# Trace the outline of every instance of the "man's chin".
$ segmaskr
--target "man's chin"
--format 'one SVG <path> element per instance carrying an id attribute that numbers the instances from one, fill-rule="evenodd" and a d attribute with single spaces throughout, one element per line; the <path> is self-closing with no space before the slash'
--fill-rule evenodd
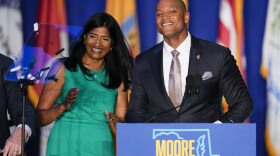
<path id="1" fill-rule="evenodd" d="M 169 33 L 163 33 L 162 35 L 167 38 L 172 38 L 176 36 L 177 35 L 173 35 L 175 34 L 171 32 Z"/>

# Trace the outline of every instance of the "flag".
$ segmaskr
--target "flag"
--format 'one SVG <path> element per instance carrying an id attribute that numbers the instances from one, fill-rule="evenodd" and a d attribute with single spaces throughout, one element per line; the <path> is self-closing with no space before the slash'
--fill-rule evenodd
<path id="1" fill-rule="evenodd" d="M 134 58 L 139 54 L 140 50 L 140 43 L 138 25 L 137 13 L 136 8 L 136 4 L 135 0 L 117 0 L 119 1 L 113 0 L 107 0 L 106 8 L 106 12 L 113 16 L 116 19 L 120 26 L 123 32 L 131 47 L 132 51 L 132 57 Z"/>
<path id="2" fill-rule="evenodd" d="M 67 25 L 66 16 L 65 4 L 64 0 L 41 0 L 39 4 L 38 21 L 39 24 L 54 25 Z M 44 51 L 48 53 L 49 55 L 54 57 L 56 52 L 63 48 L 69 47 L 68 46 L 68 40 L 67 33 L 65 33 L 65 32 L 50 26 L 51 27 L 49 27 L 40 32 L 38 33 L 41 33 L 37 41 L 38 46 L 43 47 Z M 46 64 L 47 60 L 48 61 L 46 57 L 42 56 L 38 56 L 36 57 L 37 61 L 36 63 L 42 63 Z M 41 90 L 42 90 L 42 86 L 38 85 L 36 85 L 36 92 L 40 94 Z M 65 50 L 63 54 L 63 55 L 67 55 Z"/>
<path id="3" fill-rule="evenodd" d="M 219 17 L 219 24 L 218 39 L 218 43 L 227 47 L 231 49 L 232 53 L 237 61 L 237 64 L 244 79 L 246 79 L 246 58 L 244 52 L 244 42 L 243 21 L 243 0 L 222 0 L 221 3 Z"/>
<path id="4" fill-rule="evenodd" d="M 0 53 L 1 53 L 13 59 L 15 59 L 21 56 L 18 56 L 23 45 L 22 23 L 22 17 L 20 9 L 21 4 L 21 0 L 1 0 L 0 3 Z"/>
<path id="5" fill-rule="evenodd" d="M 229 48 L 231 51 L 237 62 L 237 66 L 238 66 L 242 76 L 245 81 L 246 81 L 246 58 L 244 52 L 244 43 L 243 22 L 243 0 L 221 0 L 219 16 L 219 26 L 217 43 L 218 43 Z M 227 112 L 228 108 L 225 99 L 223 97 L 223 110 Z"/>
<path id="6" fill-rule="evenodd" d="M 279 43 L 280 37 L 280 21 L 279 17 L 280 13 L 280 0 L 270 0 L 268 3 L 268 7 L 263 45 L 261 68 L 260 70 L 261 74 L 266 80 L 266 85 L 267 104 L 265 137 L 266 147 L 269 155 L 273 156 L 280 155 L 280 130 L 279 132 L 280 126 L 280 69 L 279 71 L 280 63 L 280 41 Z"/>
<path id="7" fill-rule="evenodd" d="M 41 24 L 50 24 L 65 25 L 67 24 L 66 15 L 65 4 L 64 0 L 58 0 L 60 1 L 52 0 L 42 0 L 39 2 L 38 23 Z M 54 54 L 63 47 L 68 47 L 68 38 L 66 33 L 62 31 L 60 32 L 54 32 L 58 30 L 49 28 L 49 32 L 45 30 L 41 32 L 40 37 L 38 40 L 38 46 L 42 46 L 48 54 L 48 55 L 52 56 L 56 55 Z M 30 86 L 28 87 L 29 99 L 31 102 L 35 107 L 36 108 L 39 100 L 39 96 L 42 90 L 42 84 L 36 84 L 34 87 Z M 47 61 L 51 61 L 46 57 L 45 56 L 47 55 L 37 55 L 36 58 L 36 66 L 43 66 L 43 64 L 50 64 L 50 62 L 46 63 Z M 66 55 L 66 51 L 64 51 L 63 55 Z M 53 43 L 51 44 L 46 44 L 48 43 Z"/>
<path id="8" fill-rule="evenodd" d="M 40 24 L 51 25 L 62 25 L 66 26 L 67 22 L 65 2 L 64 0 L 40 0 L 39 5 L 38 20 L 39 26 Z M 55 27 L 49 26 L 51 27 L 45 27 L 47 28 L 42 31 L 38 30 L 39 36 L 37 40 L 37 45 L 38 47 L 42 47 L 47 54 L 52 57 L 55 57 L 56 53 L 57 52 L 63 48 L 68 49 L 68 35 L 65 31 L 61 31 Z M 51 129 L 53 125 L 53 122 L 52 124 L 45 126 L 41 128 L 40 141 L 40 154 L 41 156 L 45 156 L 46 147 L 49 134 Z M 37 59 L 36 63 L 42 63 L 48 65 L 50 65 L 52 60 L 49 59 L 43 55 L 37 55 L 36 58 Z M 34 93 L 30 96 L 37 97 L 40 95 L 42 89 L 42 85 L 38 84 L 39 85 L 35 85 L 35 91 L 34 89 L 32 93 L 30 88 L 29 94 Z M 67 54 L 66 50 L 65 49 L 62 55 L 66 56 Z M 35 100 L 38 102 L 38 99 Z"/>

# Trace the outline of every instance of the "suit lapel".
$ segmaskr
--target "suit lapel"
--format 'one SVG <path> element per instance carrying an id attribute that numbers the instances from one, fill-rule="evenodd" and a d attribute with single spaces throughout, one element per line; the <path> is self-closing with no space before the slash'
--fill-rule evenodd
<path id="1" fill-rule="evenodd" d="M 203 54 L 201 52 L 202 47 L 200 46 L 198 41 L 195 37 L 191 36 L 191 44 L 190 55 L 189 62 L 188 75 L 194 75 L 200 72 L 200 66 L 203 58 Z M 185 108 L 186 110 L 187 104 L 183 104 L 190 96 L 190 93 L 189 95 L 188 90 L 185 90 L 185 91 L 182 102 L 183 105 L 181 106 L 180 111 L 181 113 Z"/>
<path id="2" fill-rule="evenodd" d="M 166 102 L 169 106 L 173 107 L 173 105 L 169 98 L 168 93 L 167 95 L 166 89 L 164 84 L 163 67 L 163 50 L 162 52 L 163 47 L 163 43 L 164 42 L 160 43 L 158 47 L 154 50 L 153 54 L 154 54 L 152 59 L 151 60 L 150 64 L 152 69 L 152 71 L 156 84 L 156 85 L 158 88 L 162 97 Z"/>
<path id="3" fill-rule="evenodd" d="M 199 44 L 196 38 L 192 37 L 190 54 L 189 66 L 188 75 L 192 74 L 193 75 L 199 73 L 200 65 L 202 61 L 203 57 L 203 54 L 201 52 L 202 47 Z"/>
<path id="4" fill-rule="evenodd" d="M 166 89 L 164 84 L 163 67 L 163 58 L 162 60 L 163 54 L 162 55 L 163 51 L 162 52 L 163 46 L 163 42 L 162 42 L 154 49 L 152 58 L 150 63 L 152 70 L 153 75 L 156 81 L 155 81 L 158 88 L 162 97 L 166 102 L 169 106 L 170 107 L 174 107 L 174 106 L 169 98 L 168 93 L 167 95 Z M 201 51 L 202 47 L 199 43 L 199 42 L 195 37 L 191 36 L 191 45 L 189 63 L 188 75 L 192 74 L 193 75 L 199 73 L 200 69 L 200 65 L 202 61 L 203 57 L 203 55 Z M 185 93 L 183 97 L 182 103 L 183 102 L 185 102 L 187 98 L 188 99 L 190 95 L 186 93 Z M 187 108 L 187 104 L 183 104 L 180 108 L 179 112 L 181 112 Z M 187 91 L 186 89 L 185 92 Z"/>

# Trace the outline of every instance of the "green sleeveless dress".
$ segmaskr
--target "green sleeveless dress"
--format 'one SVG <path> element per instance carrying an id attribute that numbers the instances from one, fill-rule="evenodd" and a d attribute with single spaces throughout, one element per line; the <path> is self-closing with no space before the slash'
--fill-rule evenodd
<path id="1" fill-rule="evenodd" d="M 111 156 L 115 155 L 112 135 L 108 124 L 108 120 L 104 112 L 107 110 L 110 112 L 114 112 L 117 94 L 117 89 L 109 89 L 102 86 L 101 82 L 108 84 L 109 78 L 104 69 L 97 71 L 91 71 L 94 76 L 85 78 L 79 66 L 77 72 L 72 72 L 65 69 L 65 80 L 62 92 L 56 103 L 59 104 L 63 102 L 70 88 L 79 88 L 79 93 L 75 102 L 71 106 L 70 110 L 63 113 L 56 121 L 52 129 L 48 139 L 46 155 L 49 156 Z"/>

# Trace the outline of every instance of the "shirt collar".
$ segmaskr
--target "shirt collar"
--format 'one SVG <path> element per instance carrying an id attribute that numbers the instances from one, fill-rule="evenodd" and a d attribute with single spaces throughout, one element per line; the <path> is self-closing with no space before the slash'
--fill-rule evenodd
<path id="1" fill-rule="evenodd" d="M 186 54 L 190 52 L 189 51 L 191 44 L 191 37 L 189 32 L 188 31 L 188 36 L 186 38 L 176 49 L 178 52 Z M 163 48 L 165 53 L 166 51 L 167 55 L 172 55 L 171 52 L 172 51 L 174 50 L 172 47 L 167 44 L 168 43 L 164 41 Z M 187 51 L 187 52 L 184 51 L 188 50 Z"/>

